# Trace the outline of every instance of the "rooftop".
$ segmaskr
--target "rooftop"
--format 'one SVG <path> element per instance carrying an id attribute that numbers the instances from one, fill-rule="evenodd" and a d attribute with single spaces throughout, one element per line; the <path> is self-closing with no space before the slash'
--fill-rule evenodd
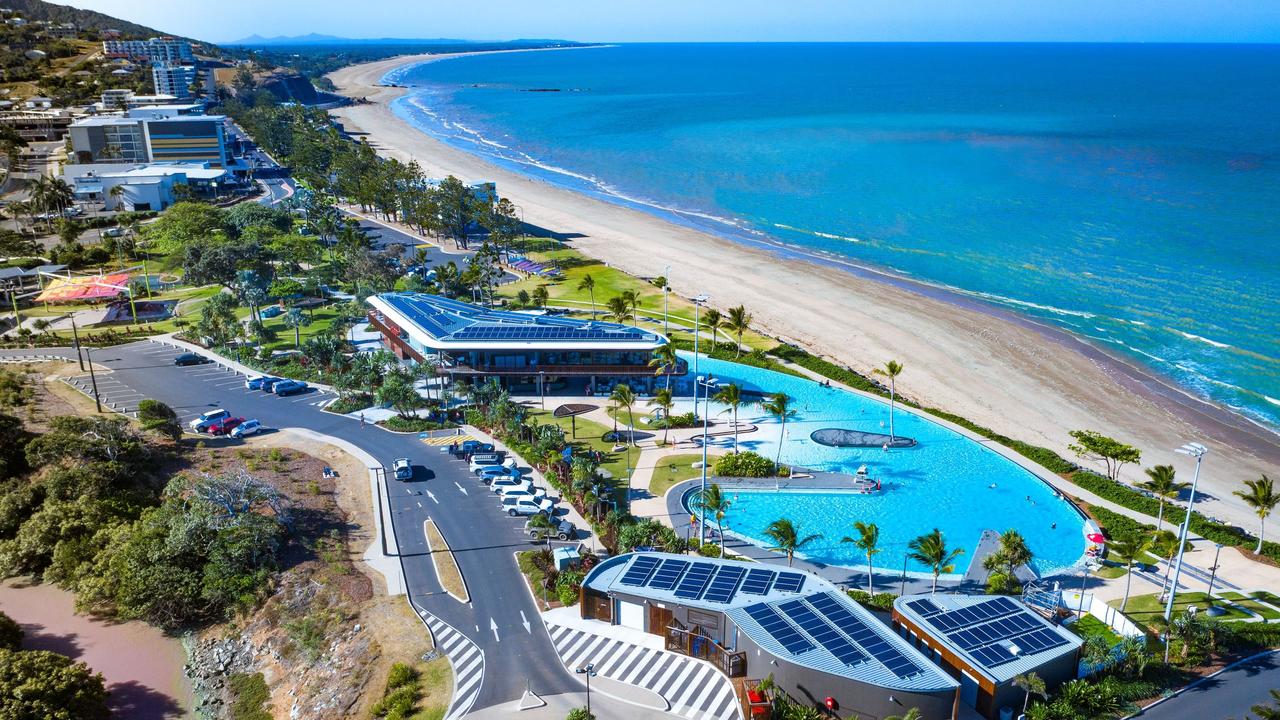
<path id="1" fill-rule="evenodd" d="M 1063 655 L 1076 652 L 1084 641 L 1067 629 L 1050 622 L 1015 599 L 1002 597 L 938 594 L 903 596 L 893 603 L 896 611 L 997 684 L 1006 682 Z"/>
<path id="2" fill-rule="evenodd" d="M 592 348 L 618 350 L 652 350 L 667 343 L 665 336 L 649 330 L 615 323 L 527 314 L 495 310 L 441 296 L 419 293 L 385 293 L 368 298 L 369 302 L 426 347 L 442 350 L 481 349 L 557 349 Z"/>
<path id="3" fill-rule="evenodd" d="M 726 614 L 740 631 L 766 651 L 793 664 L 879 686 L 906 691 L 930 692 L 955 688 L 959 684 L 830 582 L 814 575 L 739 561 L 645 552 L 619 556 L 601 563 L 584 579 L 584 585 L 603 593 L 619 593 Z"/>

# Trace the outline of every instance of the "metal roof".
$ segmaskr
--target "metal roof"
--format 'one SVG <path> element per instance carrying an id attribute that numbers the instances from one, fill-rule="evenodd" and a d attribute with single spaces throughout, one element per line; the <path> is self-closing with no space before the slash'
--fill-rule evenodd
<path id="1" fill-rule="evenodd" d="M 629 350 L 652 350 L 667 343 L 666 337 L 649 330 L 613 323 L 559 317 L 541 316 L 487 309 L 477 305 L 426 293 L 384 293 L 369 298 L 368 302 L 424 346 L 436 350 L 514 349 L 546 349 L 568 351 L 576 349 Z"/>
<path id="2" fill-rule="evenodd" d="M 923 594 L 899 597 L 894 603 L 895 610 L 930 637 L 953 652 L 973 668 L 997 684 L 1007 682 L 1018 675 L 1035 670 L 1050 661 L 1067 654 L 1074 654 L 1083 643 L 1082 639 L 1064 627 L 1052 623 L 1017 599 L 1001 596 Z M 1038 638 L 1048 638 L 1061 644 L 1038 651 L 1030 650 L 1044 643 Z"/>
<path id="3" fill-rule="evenodd" d="M 793 664 L 887 688 L 915 692 L 932 692 L 954 689 L 958 683 L 869 612 L 820 576 L 767 564 L 649 552 L 621 555 L 595 566 L 584 580 L 584 585 L 600 592 L 642 597 L 653 601 L 724 613 L 736 627 L 764 651 Z M 799 576 L 802 580 L 795 591 L 779 590 L 775 580 L 751 586 L 751 572 Z M 692 584 L 704 588 L 693 594 L 686 589 L 697 565 L 710 566 L 712 572 L 699 574 Z M 719 583 L 720 590 L 729 589 L 710 599 L 722 574 L 739 577 L 733 584 Z"/>

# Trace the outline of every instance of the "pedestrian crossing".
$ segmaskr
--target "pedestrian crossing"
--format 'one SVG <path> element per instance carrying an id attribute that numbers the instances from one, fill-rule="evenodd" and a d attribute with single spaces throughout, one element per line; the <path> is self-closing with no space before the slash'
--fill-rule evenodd
<path id="1" fill-rule="evenodd" d="M 460 444 L 467 441 L 477 440 L 478 439 L 470 435 L 447 435 L 442 436 L 422 438 L 422 442 L 427 445 L 440 447 L 447 446 L 457 443 Z"/>
<path id="2" fill-rule="evenodd" d="M 457 720 L 469 712 L 481 689 L 485 666 L 483 651 L 471 640 L 448 624 L 431 614 L 419 608 L 418 612 L 432 634 L 437 652 L 447 657 L 452 665 L 454 673 L 454 689 L 451 703 L 443 720 Z"/>
<path id="3" fill-rule="evenodd" d="M 736 720 L 741 717 L 736 695 L 728 678 L 710 663 L 675 653 L 611 639 L 606 636 L 548 623 L 547 627 L 561 661 L 571 671 L 589 662 L 594 664 L 597 675 L 620 682 L 644 688 L 661 696 L 669 702 L 671 713 L 693 720 Z"/>

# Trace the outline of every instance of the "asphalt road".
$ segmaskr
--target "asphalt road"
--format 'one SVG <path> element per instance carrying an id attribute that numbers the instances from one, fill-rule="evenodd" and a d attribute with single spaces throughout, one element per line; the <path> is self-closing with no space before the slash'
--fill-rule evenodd
<path id="1" fill-rule="evenodd" d="M 1271 689 L 1280 689 L 1280 652 L 1273 652 L 1267 655 L 1236 666 L 1190 688 L 1179 695 L 1135 716 L 1149 720 L 1185 720 L 1192 717 L 1198 720 L 1241 720 L 1254 717 L 1249 708 L 1256 704 L 1269 704 L 1274 702 L 1269 693 Z"/>
<path id="2" fill-rule="evenodd" d="M 580 684 L 561 667 L 516 564 L 514 553 L 532 547 L 521 532 L 524 520 L 500 513 L 498 500 L 467 468 L 466 464 L 420 442 L 415 435 L 390 433 L 372 426 L 362 429 L 356 420 L 324 412 L 314 404 L 324 398 L 317 392 L 283 398 L 243 388 L 243 377 L 212 364 L 177 368 L 172 362 L 179 350 L 149 341 L 93 351 L 93 360 L 113 370 L 98 376 L 102 392 L 125 408 L 145 396 L 171 404 L 184 423 L 206 410 L 222 407 L 239 416 L 260 419 L 267 427 L 299 427 L 347 439 L 390 466 L 395 457 L 409 457 L 415 465 L 416 478 L 408 482 L 390 482 L 383 500 L 388 501 L 411 601 L 464 633 L 484 651 L 484 677 L 472 710 L 518 699 L 527 686 L 540 696 L 581 690 Z M 453 550 L 467 583 L 472 602 L 463 605 L 444 593 L 437 581 L 425 540 L 424 523 L 428 516 L 435 521 Z M 22 355 L 24 351 L 0 351 L 3 355 Z M 41 349 L 39 353 L 54 354 L 58 351 Z"/>

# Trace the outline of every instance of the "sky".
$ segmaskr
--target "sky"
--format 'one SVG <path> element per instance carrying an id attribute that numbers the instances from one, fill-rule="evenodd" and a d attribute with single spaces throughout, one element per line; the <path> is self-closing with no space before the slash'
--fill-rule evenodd
<path id="1" fill-rule="evenodd" d="M 168 32 L 214 42 L 229 42 L 255 34 L 269 36 L 315 33 L 358 38 L 457 38 L 475 40 L 543 38 L 606 42 L 719 41 L 1027 41 L 1108 42 L 1280 42 L 1280 0 L 482 0 L 463 3 L 455 0 L 197 0 L 54 0 L 78 7 L 96 10 Z"/>

